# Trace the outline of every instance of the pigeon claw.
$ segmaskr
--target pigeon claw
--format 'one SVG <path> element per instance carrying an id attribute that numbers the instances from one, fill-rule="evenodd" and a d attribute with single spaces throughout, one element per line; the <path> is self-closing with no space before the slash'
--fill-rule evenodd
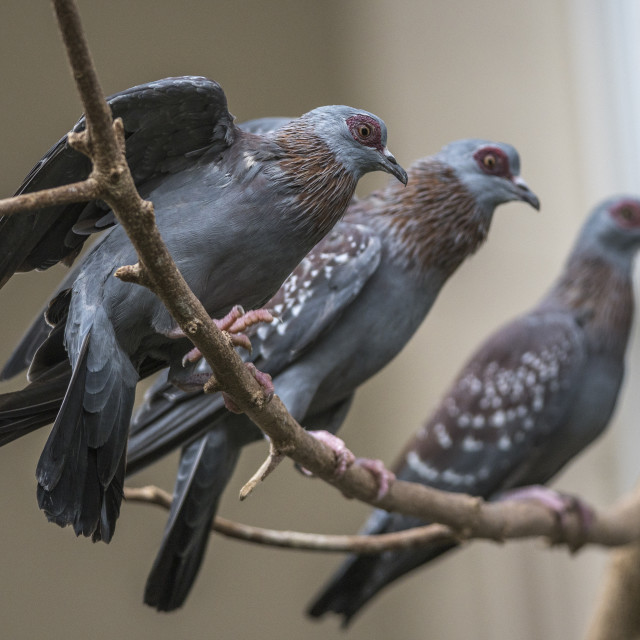
<path id="1" fill-rule="evenodd" d="M 379 459 L 357 458 L 355 464 L 367 470 L 373 475 L 378 487 L 376 498 L 376 500 L 379 500 L 386 496 L 392 483 L 395 481 L 396 477 L 394 473 L 385 467 L 383 461 Z"/>
<path id="2" fill-rule="evenodd" d="M 313 431 L 307 431 L 310 435 L 330 448 L 334 454 L 336 459 L 336 464 L 334 472 L 334 476 L 338 478 L 342 477 L 348 468 L 354 463 L 356 459 L 354 455 L 346 446 L 343 440 L 326 430 L 317 430 Z M 310 475 L 308 471 L 304 470 L 304 472 Z"/>
<path id="3" fill-rule="evenodd" d="M 252 349 L 250 339 L 244 332 L 256 324 L 273 322 L 274 317 L 268 309 L 257 309 L 246 312 L 241 305 L 236 305 L 221 319 L 211 319 L 218 329 L 228 333 L 232 345 L 241 347 L 245 349 L 250 353 Z M 198 362 L 202 357 L 201 351 L 196 347 L 188 351 L 185 355 L 182 360 L 183 367 Z M 176 327 L 166 334 L 169 338 L 176 339 L 187 337 L 180 327 Z"/>
<path id="4" fill-rule="evenodd" d="M 594 520 L 594 513 L 592 508 L 582 500 L 576 496 L 561 493 L 542 485 L 534 485 L 507 491 L 500 494 L 500 500 L 532 501 L 537 502 L 549 509 L 557 519 L 558 526 L 564 538 L 572 551 L 576 551 L 585 543 L 586 535 Z M 571 526 L 572 514 L 577 515 L 578 523 L 577 531 Z"/>
<path id="5" fill-rule="evenodd" d="M 275 391 L 271 376 L 257 369 L 254 364 L 249 362 L 245 364 L 250 373 L 259 384 L 263 393 L 263 401 L 265 404 L 269 403 L 272 399 Z M 222 394 L 226 408 L 233 413 L 244 413 L 235 402 L 231 396 L 224 392 Z"/>

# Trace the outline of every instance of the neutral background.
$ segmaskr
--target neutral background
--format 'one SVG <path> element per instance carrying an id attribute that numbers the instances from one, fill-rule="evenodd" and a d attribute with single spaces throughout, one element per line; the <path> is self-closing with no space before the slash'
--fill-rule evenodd
<path id="1" fill-rule="evenodd" d="M 473 136 L 512 142 L 521 152 L 523 174 L 543 202 L 540 214 L 519 203 L 498 210 L 488 243 L 448 284 L 422 330 L 394 363 L 362 389 L 342 434 L 356 454 L 392 459 L 410 433 L 420 425 L 470 351 L 499 324 L 534 303 L 555 276 L 588 209 L 601 198 L 621 190 L 637 190 L 637 124 L 624 118 L 638 93 L 631 81 L 634 59 L 620 34 L 634 10 L 632 2 L 599 3 L 595 0 L 387 1 L 217 1 L 113 0 L 108 3 L 79 3 L 103 86 L 107 94 L 168 75 L 203 74 L 220 81 L 239 120 L 268 115 L 296 115 L 321 104 L 341 103 L 364 107 L 384 117 L 389 129 L 389 146 L 403 164 L 434 152 L 451 139 Z M 337 556 L 267 550 L 214 537 L 199 580 L 183 610 L 164 616 L 142 605 L 143 584 L 163 530 L 165 513 L 155 508 L 124 504 L 114 543 L 94 545 L 46 522 L 36 506 L 34 468 L 47 434 L 45 429 L 0 451 L 0 636 L 8 638 L 324 638 L 341 636 L 336 620 L 308 621 L 302 610 L 341 559 Z M 355 621 L 345 638 L 415 638 L 558 639 L 581 637 L 594 603 L 607 555 L 591 548 L 573 557 L 535 542 L 502 546 L 479 543 L 401 581 L 381 594 Z M 48 3 L 3 0 L 0 10 L 0 196 L 10 195 L 36 160 L 76 121 L 80 108 Z M 258 445 L 247 451 L 222 505 L 221 515 L 266 526 L 327 532 L 354 532 L 369 511 L 317 481 L 304 479 L 286 464 L 248 501 L 239 505 L 236 492 L 264 457 L 267 448 Z M 631 486 L 637 469 L 638 347 L 631 352 L 625 390 L 610 432 L 558 478 L 557 486 L 581 494 L 596 505 L 605 504 Z M 0 359 L 5 357 L 63 273 L 59 269 L 17 277 L 1 292 Z M 135 484 L 154 482 L 170 490 L 177 460 L 174 456 L 134 478 Z M 384 177 L 363 180 L 362 193 L 383 182 Z"/>

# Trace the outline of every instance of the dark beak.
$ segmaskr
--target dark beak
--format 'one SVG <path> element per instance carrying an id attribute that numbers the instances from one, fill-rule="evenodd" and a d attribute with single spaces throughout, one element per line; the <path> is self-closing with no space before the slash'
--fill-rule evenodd
<path id="1" fill-rule="evenodd" d="M 517 192 L 519 199 L 523 201 L 528 203 L 537 210 L 541 209 L 540 208 L 540 202 L 537 196 L 530 189 L 524 179 L 519 176 L 513 177 L 513 182 L 517 188 Z"/>
<path id="2" fill-rule="evenodd" d="M 408 179 L 406 171 L 398 164 L 396 159 L 386 147 L 382 150 L 381 154 L 383 158 L 380 163 L 380 169 L 394 176 L 395 177 L 406 186 Z"/>

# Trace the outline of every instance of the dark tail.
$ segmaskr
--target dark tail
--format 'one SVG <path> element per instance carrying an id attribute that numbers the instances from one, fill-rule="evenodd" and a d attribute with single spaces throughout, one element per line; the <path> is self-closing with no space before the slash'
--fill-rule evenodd
<path id="1" fill-rule="evenodd" d="M 185 392 L 178 389 L 168 382 L 166 370 L 149 390 L 145 396 L 145 402 L 136 413 L 131 423 L 127 459 L 127 474 L 133 474 L 174 450 L 201 436 L 210 429 L 214 421 L 224 409 L 224 403 L 221 397 L 208 395 L 201 392 Z"/>
<path id="2" fill-rule="evenodd" d="M 234 417 L 225 409 L 222 394 L 210 395 L 200 392 L 185 392 L 178 389 L 168 381 L 168 372 L 164 371 L 145 395 L 145 402 L 136 413 L 131 423 L 127 456 L 127 475 L 133 474 L 174 450 L 202 437 L 216 425 L 216 429 L 229 429 L 232 422 L 235 426 L 234 439 L 241 439 L 243 444 L 261 440 L 263 436 L 261 431 L 246 417 Z"/>
<path id="3" fill-rule="evenodd" d="M 97 311 L 91 329 L 82 341 L 67 391 L 37 467 L 38 491 L 38 502 L 49 520 L 61 526 L 73 525 L 75 534 L 109 542 L 114 532 L 123 493 L 127 436 L 138 378 L 137 372 L 116 341 L 113 329 L 104 312 Z"/>
<path id="4" fill-rule="evenodd" d="M 374 555 L 350 555 L 308 609 L 307 613 L 312 617 L 320 617 L 329 612 L 343 615 L 343 626 L 346 627 L 357 612 L 385 586 L 405 574 L 434 559 L 443 553 L 458 546 L 449 542 L 426 547 L 386 552 Z M 412 518 L 376 510 L 367 524 L 364 532 L 368 534 L 387 533 L 393 531 L 398 531 L 425 524 Z"/>
<path id="5" fill-rule="evenodd" d="M 211 524 L 217 510 L 219 500 L 234 470 L 242 445 L 233 435 L 233 430 L 222 428 L 213 430 L 185 448 L 182 455 L 176 483 L 171 511 L 162 542 L 146 584 L 144 602 L 160 611 L 171 611 L 182 606 L 196 578 L 209 540 Z"/>

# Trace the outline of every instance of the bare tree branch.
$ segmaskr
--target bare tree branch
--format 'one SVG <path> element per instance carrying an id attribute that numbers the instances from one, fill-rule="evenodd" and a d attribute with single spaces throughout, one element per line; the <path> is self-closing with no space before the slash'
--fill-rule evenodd
<path id="1" fill-rule="evenodd" d="M 601 595 L 587 635 L 587 640 L 636 640 L 640 638 L 640 541 L 618 550 L 611 555 L 609 567 L 603 590 Z"/>
<path id="2" fill-rule="evenodd" d="M 216 515 L 211 530 L 227 537 L 263 545 L 299 550 L 330 552 L 378 553 L 389 549 L 405 549 L 439 541 L 451 541 L 452 531 L 444 525 L 431 525 L 415 528 L 409 531 L 372 536 L 350 535 L 331 535 L 275 530 L 251 526 L 234 522 Z M 146 486 L 139 488 L 125 487 L 125 497 L 127 501 L 151 504 L 170 509 L 172 501 L 171 494 L 155 486 Z"/>
<path id="3" fill-rule="evenodd" d="M 0 200 L 0 216 L 6 216 L 18 213 L 57 205 L 70 204 L 76 202 L 88 201 L 100 197 L 98 185 L 95 179 L 91 178 L 84 181 L 42 191 L 24 194 Z"/>
<path id="4" fill-rule="evenodd" d="M 461 542 L 473 539 L 487 539 L 499 542 L 514 539 L 544 536 L 554 545 L 565 544 L 573 551 L 587 544 L 611 547 L 625 545 L 640 538 L 640 490 L 631 495 L 624 497 L 608 509 L 594 513 L 594 521 L 584 532 L 578 514 L 560 528 L 558 522 L 545 507 L 535 502 L 526 503 L 510 500 L 493 504 L 471 496 L 439 492 L 445 500 L 457 496 L 464 499 L 457 506 L 460 516 L 467 524 L 457 529 L 439 524 L 418 527 L 401 532 L 369 536 L 312 534 L 289 531 L 278 531 L 247 526 L 216 517 L 211 529 L 226 536 L 267 545 L 316 551 L 374 553 L 388 550 L 423 546 L 437 542 Z M 154 485 L 140 488 L 125 487 L 125 498 L 130 501 L 148 503 L 171 509 L 171 495 Z M 430 489 L 409 483 L 400 483 L 417 490 L 415 494 L 418 502 L 423 504 L 425 514 L 432 509 Z M 501 532 L 497 534 L 496 525 L 499 521 L 502 525 Z M 426 489 L 421 497 L 419 489 Z"/>
<path id="5" fill-rule="evenodd" d="M 640 640 L 640 541 L 636 540 L 634 543 L 617 550 L 609 557 L 609 565 L 587 634 L 587 640 Z"/>

